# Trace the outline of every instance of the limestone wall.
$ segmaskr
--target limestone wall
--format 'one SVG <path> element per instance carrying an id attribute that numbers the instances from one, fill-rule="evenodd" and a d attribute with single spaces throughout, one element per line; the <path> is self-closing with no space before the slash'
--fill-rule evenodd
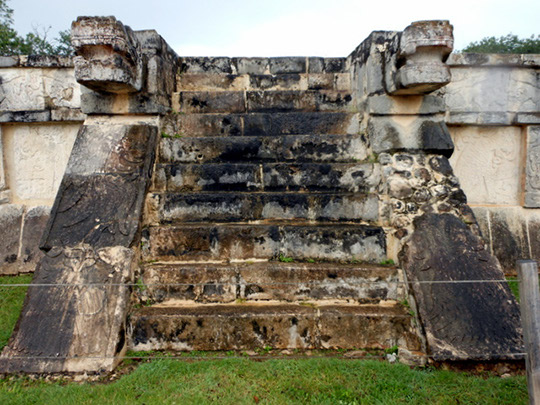
<path id="1" fill-rule="evenodd" d="M 85 117 L 80 110 L 80 86 L 75 80 L 71 58 L 51 57 L 0 57 L 0 227 L 5 231 L 0 241 L 0 274 L 33 271 L 41 253 L 37 247 L 66 166 L 77 132 Z"/>
<path id="2" fill-rule="evenodd" d="M 493 253 L 498 257 L 506 271 L 512 271 L 516 260 L 520 258 L 540 259 L 540 168 L 540 79 L 540 55 L 452 54 L 447 62 L 451 66 L 452 82 L 442 90 L 446 103 L 446 120 L 455 145 L 455 152 L 450 160 L 477 218 L 485 239 Z"/>

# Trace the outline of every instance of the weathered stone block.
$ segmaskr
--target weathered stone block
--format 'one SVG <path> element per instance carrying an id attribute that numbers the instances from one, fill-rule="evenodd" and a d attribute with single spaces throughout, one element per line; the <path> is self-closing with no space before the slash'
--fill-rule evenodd
<path id="1" fill-rule="evenodd" d="M 245 75 L 217 74 L 212 75 L 204 74 L 189 74 L 184 74 L 178 76 L 178 87 L 180 91 L 243 91 L 249 88 L 251 76 Z"/>
<path id="2" fill-rule="evenodd" d="M 43 254 L 39 249 L 39 243 L 46 226 L 50 213 L 50 207 L 44 206 L 29 208 L 24 217 L 24 221 L 21 242 L 21 259 L 24 264 L 30 268 L 27 269 L 33 271 L 35 266 L 43 256 Z"/>
<path id="3" fill-rule="evenodd" d="M 290 302 L 312 300 L 352 300 L 362 303 L 377 303 L 383 300 L 399 300 L 405 298 L 405 290 L 400 282 L 399 270 L 393 268 L 354 264 L 322 263 L 296 263 L 261 262 L 257 263 L 213 264 L 202 263 L 178 264 L 150 264 L 144 267 L 143 282 L 146 288 L 137 295 L 143 299 L 149 299 L 157 303 L 169 303 L 173 300 L 187 300 L 198 302 L 218 303 L 233 302 L 238 298 L 260 302 L 278 300 Z"/>
<path id="4" fill-rule="evenodd" d="M 164 122 L 162 128 L 162 135 L 175 136 L 174 135 L 195 137 L 202 136 L 235 136 L 242 135 L 242 116 L 233 114 L 171 114 Z"/>
<path id="5" fill-rule="evenodd" d="M 269 263 L 238 264 L 235 271 L 239 274 L 237 287 L 241 297 L 250 300 L 274 300 L 293 301 L 318 300 L 352 300 L 363 303 L 375 303 L 384 300 L 398 300 L 406 294 L 399 281 L 400 277 L 397 269 L 378 267 L 366 264 L 308 263 L 290 263 L 268 262 Z"/>
<path id="6" fill-rule="evenodd" d="M 527 225 L 523 218 L 518 214 L 517 209 L 511 208 L 490 208 L 489 213 L 490 231 L 492 252 L 498 259 L 504 271 L 508 273 L 517 273 L 516 264 L 517 260 L 528 259 L 530 254 L 529 249 L 529 243 L 527 233 Z"/>
<path id="7" fill-rule="evenodd" d="M 495 204 L 520 205 L 520 196 L 521 156 L 522 142 L 521 129 L 517 127 L 449 127 L 455 147 L 455 151 L 449 161 L 454 169 L 456 176 L 460 179 L 461 185 L 468 198 L 470 204 Z"/>
<path id="8" fill-rule="evenodd" d="M 31 125 L 23 124 L 4 126 L 3 131 L 5 170 L 9 173 L 7 186 L 11 189 L 13 200 L 32 205 L 51 205 L 61 182 L 79 126 L 78 124 Z"/>
<path id="9" fill-rule="evenodd" d="M 136 92 L 142 89 L 144 79 L 143 74 L 143 64 L 140 45 L 136 39 L 132 30 L 113 17 L 79 17 L 72 25 L 71 35 L 74 48 L 78 56 L 74 60 L 76 77 L 78 82 L 89 88 L 99 92 L 112 93 L 125 93 Z"/>
<path id="10" fill-rule="evenodd" d="M 147 238 L 144 242 L 147 249 L 143 251 L 145 260 L 176 261 L 222 261 L 233 260 L 266 259 L 279 256 L 279 230 L 277 226 L 223 225 L 184 225 L 180 227 L 150 227 L 147 234 L 143 231 L 143 238 Z"/>
<path id="11" fill-rule="evenodd" d="M 451 52 L 453 48 L 453 28 L 448 21 L 419 21 L 413 23 L 404 30 L 401 36 L 397 58 L 405 62 L 397 71 L 395 75 L 389 74 L 395 62 L 386 65 L 386 79 L 387 89 L 390 94 L 423 94 L 431 92 L 449 83 L 451 78 L 449 67 L 443 63 Z M 386 57 L 393 61 L 395 55 L 391 54 Z"/>
<path id="12" fill-rule="evenodd" d="M 0 95 L 2 95 L 0 102 L 0 111 L 37 111 L 44 110 L 47 106 L 45 98 L 45 93 L 43 77 L 41 69 L 27 69 L 9 68 L 0 70 Z"/>
<path id="13" fill-rule="evenodd" d="M 51 250 L 42 260 L 38 267 L 13 335 L 0 358 L 0 371 L 9 373 L 24 372 L 35 373 L 112 371 L 119 361 L 118 357 L 125 348 L 125 321 L 130 289 L 125 283 L 133 282 L 132 264 L 135 252 L 123 247 L 109 247 L 95 250 L 87 245 L 80 245 L 73 248 Z"/>
<path id="14" fill-rule="evenodd" d="M 374 195 L 351 195 L 317 194 L 312 195 L 300 194 L 276 194 L 272 193 L 256 194 L 228 194 L 206 193 L 174 194 L 169 193 L 155 196 L 158 200 L 156 208 L 159 220 L 163 224 L 174 222 L 241 222 L 253 220 L 307 220 L 330 221 L 376 221 L 378 217 L 378 198 Z"/>
<path id="15" fill-rule="evenodd" d="M 377 116 L 371 116 L 367 125 L 367 130 L 374 153 L 388 152 L 393 153 L 400 151 L 421 151 L 428 153 L 440 154 L 449 157 L 453 154 L 454 147 L 453 143 L 445 123 L 440 118 L 432 117 L 427 118 L 420 116 L 393 116 L 389 117 Z"/>
<path id="16" fill-rule="evenodd" d="M 97 174 L 126 175 L 143 175 L 148 168 L 156 138 L 157 128 L 150 125 L 134 124 L 97 123 L 99 124 L 88 124 L 81 127 L 71 153 L 66 171 L 66 175 L 77 176 L 89 176 Z"/>
<path id="17" fill-rule="evenodd" d="M 249 114 L 244 117 L 244 134 L 262 136 L 270 135 L 305 134 L 355 134 L 359 132 L 360 117 L 358 114 L 338 112 L 297 112 L 295 113 L 253 114 Z"/>
<path id="18" fill-rule="evenodd" d="M 146 288 L 139 296 L 146 297 L 156 303 L 173 300 L 190 300 L 196 302 L 234 302 L 237 298 L 237 272 L 234 265 L 207 264 L 169 265 L 149 265 L 144 268 L 142 280 Z"/>
<path id="19" fill-rule="evenodd" d="M 324 136 L 312 135 L 289 135 L 277 137 L 221 137 L 162 139 L 160 143 L 160 162 L 202 163 L 239 162 L 273 162 L 277 161 L 316 162 L 349 162 L 367 159 L 367 145 L 360 135 L 328 135 Z"/>
<path id="20" fill-rule="evenodd" d="M 380 180 L 380 174 L 378 168 L 372 164 L 347 164 L 343 163 L 323 164 L 308 163 L 300 164 L 278 164 L 268 164 L 263 166 L 263 180 L 265 190 L 270 191 L 286 190 L 293 191 L 335 191 L 368 192 L 378 185 Z"/>
<path id="21" fill-rule="evenodd" d="M 305 74 L 290 73 L 292 74 L 266 75 L 250 75 L 249 80 L 250 88 L 253 90 L 307 90 L 307 78 Z"/>
<path id="22" fill-rule="evenodd" d="M 444 113 L 446 109 L 443 98 L 439 96 L 429 95 L 390 96 L 385 94 L 380 95 L 374 95 L 368 98 L 368 103 L 367 108 L 369 113 L 379 115 L 412 115 L 427 114 Z"/>
<path id="23" fill-rule="evenodd" d="M 269 74 L 269 58 L 234 58 L 238 74 L 260 75 Z"/>
<path id="24" fill-rule="evenodd" d="M 77 109 L 77 110 L 81 108 L 81 89 L 75 78 L 74 69 L 44 69 L 42 78 L 45 95 L 46 107 L 53 109 L 62 108 Z"/>
<path id="25" fill-rule="evenodd" d="M 116 246 L 130 246 L 134 239 L 138 226 L 144 198 L 150 179 L 155 147 L 157 128 L 149 125 L 96 125 L 83 126 L 79 133 L 51 213 L 50 219 L 42 238 L 41 247 L 47 250 L 55 247 L 73 246 L 83 242 L 95 247 Z"/>
<path id="26" fill-rule="evenodd" d="M 240 350 L 270 347 L 275 349 L 386 348 L 399 344 L 414 350 L 419 350 L 419 340 L 410 330 L 410 317 L 401 310 L 394 308 L 382 308 L 375 306 L 341 306 L 321 305 L 313 308 L 296 304 L 232 305 L 202 304 L 188 307 L 151 307 L 138 309 L 132 316 L 130 328 L 133 332 L 130 343 L 131 350 Z M 352 332 L 344 334 L 344 329 Z M 406 330 L 404 337 L 401 330 Z"/>
<path id="27" fill-rule="evenodd" d="M 275 58 L 269 58 L 269 69 L 271 74 L 297 73 L 306 73 L 306 57 L 277 57 Z"/>
<path id="28" fill-rule="evenodd" d="M 227 163 L 223 164 L 214 164 L 172 165 L 164 166 L 159 170 L 164 170 L 164 176 L 167 191 L 252 191 L 261 190 L 263 186 L 259 165 L 253 164 L 234 164 Z"/>
<path id="29" fill-rule="evenodd" d="M 358 226 L 353 227 L 333 225 L 332 226 L 302 227 L 284 226 L 282 232 L 280 252 L 285 256 L 302 259 L 343 260 L 357 260 L 362 262 L 379 263 L 386 259 L 386 243 L 384 230 L 378 227 Z"/>
<path id="30" fill-rule="evenodd" d="M 525 182 L 525 191 L 524 206 L 531 208 L 540 208 L 540 126 L 531 126 L 527 128 L 527 150 Z"/>
<path id="31" fill-rule="evenodd" d="M 226 91 L 222 92 L 202 92 L 200 91 L 190 92 L 183 91 L 179 93 L 179 107 L 181 112 L 190 113 L 240 113 L 245 112 L 245 107 L 244 92 L 239 92 Z"/>
<path id="32" fill-rule="evenodd" d="M 180 60 L 180 74 L 184 73 L 223 74 L 236 74 L 231 58 L 223 57 L 182 57 Z"/>
<path id="33" fill-rule="evenodd" d="M 539 111 L 538 98 L 538 80 L 534 69 L 521 69 L 504 66 L 456 66 L 452 68 L 452 81 L 445 88 L 444 98 L 447 105 L 447 109 L 453 113 L 468 113 L 474 116 L 483 113 L 512 113 L 519 112 L 524 113 L 528 112 L 533 113 Z M 466 121 L 460 120 L 464 123 L 474 123 L 474 117 Z M 500 123 L 507 126 L 511 121 Z M 487 119 L 481 120 L 489 124 Z"/>
<path id="34" fill-rule="evenodd" d="M 0 205 L 0 226 L 2 230 L 2 238 L 0 238 L 0 266 L 15 263 L 19 257 L 19 245 L 21 234 L 23 214 L 24 210 L 23 206 L 8 204 Z"/>
<path id="35" fill-rule="evenodd" d="M 500 360 L 520 358 L 523 351 L 523 342 L 521 336 L 519 309 L 507 283 L 496 280 L 504 280 L 504 275 L 496 259 L 484 249 L 484 242 L 472 233 L 460 219 L 448 214 L 425 214 L 414 221 L 415 230 L 401 254 L 400 260 L 403 264 L 409 282 L 415 297 L 421 321 L 426 332 L 429 354 L 436 360 Z"/>
<path id="36" fill-rule="evenodd" d="M 263 91 L 247 92 L 246 96 L 247 100 L 247 110 L 251 112 L 274 112 L 291 111 L 295 110 L 300 111 L 347 111 L 352 109 L 352 97 L 350 93 L 346 92 L 338 92 L 330 90 L 311 91 L 307 90 L 305 91 L 277 91 L 267 92 Z"/>

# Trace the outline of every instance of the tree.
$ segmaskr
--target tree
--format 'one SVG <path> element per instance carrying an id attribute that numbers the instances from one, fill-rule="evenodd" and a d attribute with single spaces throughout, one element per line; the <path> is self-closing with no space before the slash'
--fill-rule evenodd
<path id="1" fill-rule="evenodd" d="M 58 37 L 51 42 L 47 39 L 48 29 L 42 29 L 40 33 L 36 27 L 32 33 L 27 33 L 24 37 L 19 35 L 13 28 L 13 10 L 7 4 L 9 0 L 0 0 L 0 55 L 28 55 L 32 54 L 43 55 L 57 55 L 68 56 L 73 54 L 73 49 L 71 44 L 69 31 L 61 31 Z"/>
<path id="2" fill-rule="evenodd" d="M 509 34 L 498 38 L 494 37 L 486 37 L 477 42 L 472 42 L 462 50 L 462 52 L 483 53 L 495 53 L 518 54 L 540 54 L 540 36 L 533 35 L 529 38 L 519 39 L 517 35 Z"/>

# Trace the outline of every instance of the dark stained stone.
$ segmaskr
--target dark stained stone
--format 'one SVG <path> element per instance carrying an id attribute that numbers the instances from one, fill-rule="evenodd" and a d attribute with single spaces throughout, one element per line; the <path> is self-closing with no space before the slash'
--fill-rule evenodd
<path id="1" fill-rule="evenodd" d="M 291 74 L 269 75 L 250 75 L 249 79 L 251 88 L 255 89 L 266 90 L 270 90 L 274 88 L 278 88 L 282 89 L 293 88 L 300 85 L 301 75 L 296 73 Z"/>
<path id="2" fill-rule="evenodd" d="M 368 146 L 358 135 L 328 135 L 323 137 L 316 135 L 286 135 L 278 137 L 227 137 L 223 136 L 209 137 L 197 137 L 165 138 L 160 140 L 160 162 L 203 163 L 237 162 L 252 163 L 259 161 L 278 162 L 288 161 L 303 162 L 351 162 L 366 159 Z"/>
<path id="3" fill-rule="evenodd" d="M 448 158 L 453 154 L 454 149 L 454 145 L 447 127 L 444 122 L 426 121 L 421 124 L 419 129 L 422 148 L 426 153 L 439 153 Z"/>
<path id="4" fill-rule="evenodd" d="M 435 157 L 430 158 L 429 163 L 432 169 L 444 175 L 449 176 L 453 174 L 453 171 L 451 166 L 447 158 L 442 156 L 435 156 Z"/>
<path id="5" fill-rule="evenodd" d="M 306 73 L 306 57 L 277 57 L 269 59 L 270 65 L 270 73 L 273 74 L 296 73 Z"/>
<path id="6" fill-rule="evenodd" d="M 43 232 L 46 226 L 50 213 L 50 207 L 39 206 L 29 209 L 25 215 L 24 220 L 23 232 L 22 236 L 21 259 L 25 264 L 33 265 L 37 264 L 44 254 L 39 249 L 39 243 Z"/>
<path id="7" fill-rule="evenodd" d="M 94 247 L 117 246 L 130 246 L 134 239 L 139 223 L 144 197 L 150 181 L 151 171 L 153 163 L 157 128 L 143 125 L 110 125 L 106 131 L 100 124 L 81 127 L 76 141 L 63 179 L 52 209 L 50 218 L 41 241 L 41 248 L 47 250 L 56 247 L 74 246 L 84 242 Z M 108 146 L 99 147 L 100 141 Z"/>
<path id="8" fill-rule="evenodd" d="M 238 113 L 245 112 L 245 108 L 244 93 L 240 91 L 227 91 L 219 92 L 197 91 L 184 91 L 179 94 L 180 111 L 187 113 Z"/>
<path id="9" fill-rule="evenodd" d="M 296 112 L 292 113 L 285 113 L 247 114 L 244 118 L 244 135 L 250 135 L 265 136 L 269 135 L 318 134 L 341 134 L 354 133 L 358 132 L 358 126 L 359 118 L 357 114 L 338 112 Z"/>
<path id="10" fill-rule="evenodd" d="M 147 179 L 133 175 L 95 175 L 93 176 L 66 176 L 62 182 L 45 232 L 41 244 L 42 249 L 48 250 L 56 246 L 61 247 L 74 246 L 80 243 L 86 243 L 95 247 L 116 246 L 114 245 L 130 246 L 134 239 L 138 225 L 146 188 Z"/>
<path id="11" fill-rule="evenodd" d="M 0 226 L 2 230 L 2 236 L 0 239 L 0 266 L 8 265 L 14 263 L 18 258 L 20 234 L 23 214 L 23 206 L 7 204 L 5 205 L 0 205 Z"/>
<path id="12" fill-rule="evenodd" d="M 518 260 L 531 258 L 528 246 L 527 230 L 525 228 L 526 224 L 524 219 L 516 216 L 515 211 L 502 209 L 492 209 L 490 212 L 490 222 L 493 253 L 499 260 L 505 272 L 515 274 L 517 270 L 515 267 Z"/>
<path id="13" fill-rule="evenodd" d="M 415 230 L 399 256 L 405 270 L 417 303 L 420 319 L 426 332 L 429 354 L 434 360 L 498 360 L 520 358 L 523 351 L 519 310 L 515 300 L 506 283 L 500 282 L 469 283 L 462 281 L 475 280 L 504 280 L 504 275 L 496 259 L 485 250 L 483 241 L 472 233 L 460 219 L 450 214 L 426 214 L 414 220 Z M 428 283 L 432 281 L 445 283 Z"/>
<path id="14" fill-rule="evenodd" d="M 225 73 L 229 74 L 233 73 L 232 67 L 233 65 L 231 58 L 223 57 L 184 57 L 180 59 L 180 73 L 199 73 L 214 74 Z"/>
<path id="15" fill-rule="evenodd" d="M 75 248 L 53 249 L 42 259 L 36 270 L 34 279 L 29 289 L 22 312 L 11 339 L 4 349 L 0 358 L 0 372 L 24 372 L 37 373 L 98 371 L 100 370 L 111 371 L 118 361 L 115 357 L 125 346 L 125 319 L 129 295 L 129 287 L 121 285 L 131 279 L 132 265 L 134 253 L 131 249 L 120 247 L 112 247 L 94 250 L 87 245 L 81 245 Z"/>

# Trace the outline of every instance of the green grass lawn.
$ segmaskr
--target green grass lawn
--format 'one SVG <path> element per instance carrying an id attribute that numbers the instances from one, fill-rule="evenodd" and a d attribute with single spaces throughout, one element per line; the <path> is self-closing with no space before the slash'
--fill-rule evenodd
<path id="1" fill-rule="evenodd" d="M 233 404 L 456 404 L 526 404 L 528 400 L 526 380 L 523 376 L 505 378 L 482 376 L 430 369 L 412 369 L 404 365 L 372 360 L 353 360 L 341 358 L 276 359 L 257 361 L 246 358 L 231 358 L 222 360 L 193 360 L 157 359 L 140 361 L 126 360 L 124 367 L 136 366 L 133 371 L 112 382 L 79 383 L 64 381 L 48 382 L 42 379 L 34 380 L 20 376 L 8 376 L 0 380 L 0 404 L 204 404 L 208 403 Z M 24 298 L 24 287 L 0 287 L 0 345 L 4 346 L 13 328 Z M 30 282 L 30 276 L 17 277 L 0 277 L 0 284 L 16 284 Z"/>
<path id="2" fill-rule="evenodd" d="M 32 275 L 25 275 L 21 276 L 10 276 L 0 277 L 0 351 L 5 346 L 12 332 L 20 312 L 27 289 L 26 287 L 10 286 L 2 287 L 1 285 L 26 284 L 30 283 L 32 279 Z"/>

